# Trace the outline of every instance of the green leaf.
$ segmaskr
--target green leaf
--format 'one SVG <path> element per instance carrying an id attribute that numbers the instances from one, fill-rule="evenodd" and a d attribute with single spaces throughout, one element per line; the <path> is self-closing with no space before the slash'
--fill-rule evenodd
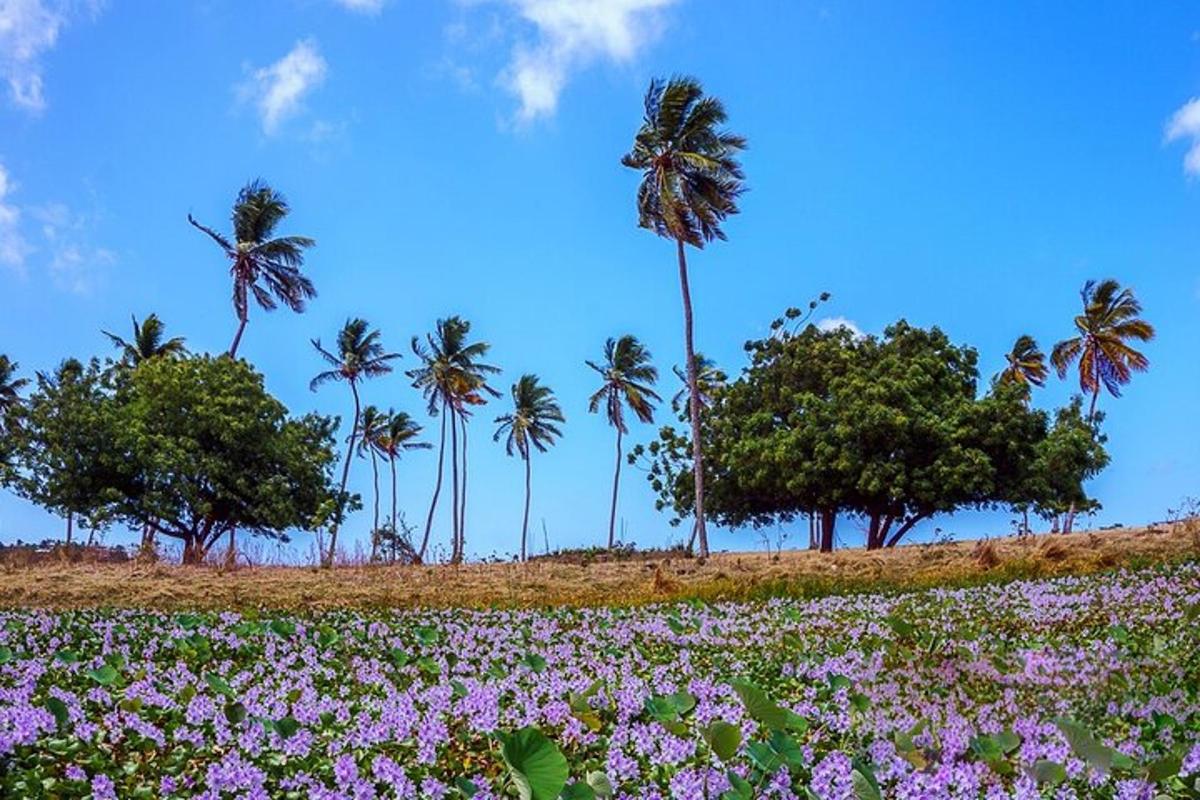
<path id="1" fill-rule="evenodd" d="M 291 621 L 280 619 L 273 619 L 270 624 L 270 630 L 277 635 L 287 638 L 293 637 L 296 632 L 295 624 Z"/>
<path id="2" fill-rule="evenodd" d="M 191 630 L 197 627 L 202 621 L 200 616 L 193 614 L 182 614 L 177 617 L 177 623 L 183 630 Z"/>
<path id="3" fill-rule="evenodd" d="M 462 795 L 467 798 L 471 798 L 478 793 L 478 787 L 474 782 L 462 777 L 455 778 L 455 786 Z"/>
<path id="4" fill-rule="evenodd" d="M 328 626 L 322 626 L 318 631 L 316 637 L 316 641 L 319 647 L 326 648 L 336 643 L 340 637 L 338 633 Z"/>
<path id="5" fill-rule="evenodd" d="M 1022 742 L 1021 737 L 1017 734 L 1009 729 L 1005 729 L 993 737 L 1000 749 L 1006 754 L 1010 754 L 1019 748 Z"/>
<path id="6" fill-rule="evenodd" d="M 606 774 L 600 771 L 592 771 L 587 773 L 586 778 L 587 784 L 591 787 L 597 798 L 605 799 L 613 796 L 614 792 L 614 788 Z"/>
<path id="7" fill-rule="evenodd" d="M 430 626 L 418 626 L 414 631 L 414 636 L 421 645 L 430 646 L 437 644 L 441 638 L 440 632 L 437 628 Z"/>
<path id="8" fill-rule="evenodd" d="M 852 786 L 856 800 L 882 800 L 882 796 L 873 776 L 869 778 L 864 772 L 859 769 L 853 769 L 851 776 Z"/>
<path id="9" fill-rule="evenodd" d="M 521 663 L 535 673 L 541 673 L 545 670 L 547 663 L 545 658 L 538 654 L 534 653 L 527 653 L 523 658 Z"/>
<path id="10" fill-rule="evenodd" d="M 66 664 L 73 664 L 79 662 L 80 658 L 74 651 L 64 649 L 59 651 L 55 655 L 55 659 L 60 662 Z"/>
<path id="11" fill-rule="evenodd" d="M 575 782 L 567 786 L 562 792 L 560 796 L 563 800 L 595 800 L 596 795 L 593 789 L 586 783 Z"/>
<path id="12" fill-rule="evenodd" d="M 98 668 L 88 672 L 88 676 L 97 683 L 103 686 L 109 686 L 116 682 L 120 676 L 119 672 L 111 664 L 106 664 Z"/>
<path id="13" fill-rule="evenodd" d="M 1097 740 L 1090 732 L 1077 722 L 1063 718 L 1057 718 L 1055 723 L 1062 733 L 1077 756 L 1088 763 L 1092 768 L 1102 774 L 1110 772 L 1114 764 L 1114 751 Z"/>
<path id="14" fill-rule="evenodd" d="M 45 707 L 52 715 L 56 721 L 58 730 L 62 731 L 69 722 L 70 718 L 68 708 L 64 701 L 57 697 L 48 697 L 44 703 Z"/>
<path id="15" fill-rule="evenodd" d="M 1067 773 L 1065 767 L 1059 763 L 1041 758 L 1033 764 L 1031 771 L 1032 776 L 1039 785 L 1048 785 L 1055 786 L 1067 780 Z"/>
<path id="16" fill-rule="evenodd" d="M 536 728 L 531 726 L 523 728 L 512 734 L 502 736 L 501 753 L 521 800 L 556 800 L 566 784 L 569 773 L 567 760 L 556 745 Z"/>
<path id="17" fill-rule="evenodd" d="M 736 680 L 729 683 L 739 696 L 749 716 L 768 728 L 779 730 L 788 729 L 800 731 L 807 729 L 807 722 L 793 712 L 778 705 L 768 697 L 764 691 L 752 683 L 741 680 Z"/>
<path id="18" fill-rule="evenodd" d="M 274 721 L 273 726 L 279 735 L 285 739 L 289 738 L 295 734 L 301 726 L 299 722 L 292 716 L 286 716 Z"/>
<path id="19" fill-rule="evenodd" d="M 1146 779 L 1153 782 L 1160 782 L 1176 776 L 1179 772 L 1182 766 L 1182 760 L 1178 754 L 1170 754 L 1159 759 L 1149 764 L 1146 769 Z"/>
<path id="20" fill-rule="evenodd" d="M 220 676 L 210 672 L 205 674 L 205 680 L 209 687 L 215 692 L 228 698 L 234 698 L 234 691 L 230 685 Z"/>
<path id="21" fill-rule="evenodd" d="M 736 773 L 731 770 L 727 774 L 727 778 L 731 785 L 731 789 L 722 794 L 721 800 L 753 800 L 754 793 L 754 789 L 751 784 Z"/>
<path id="22" fill-rule="evenodd" d="M 224 714 L 229 723 L 236 725 L 245 720 L 247 716 L 247 710 L 243 703 L 236 702 L 226 704 L 224 710 Z"/>
<path id="23" fill-rule="evenodd" d="M 5 646 L 0 646 L 0 665 L 6 664 L 14 658 L 13 650 L 9 647 Z"/>
<path id="24" fill-rule="evenodd" d="M 715 754 L 723 761 L 728 761 L 735 756 L 741 744 L 742 738 L 741 730 L 736 726 L 721 720 L 715 720 L 701 730 L 702 735 L 705 741 Z"/>

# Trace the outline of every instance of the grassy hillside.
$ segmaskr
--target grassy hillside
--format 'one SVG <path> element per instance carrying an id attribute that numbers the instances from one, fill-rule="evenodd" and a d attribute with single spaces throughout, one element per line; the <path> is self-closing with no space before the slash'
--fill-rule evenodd
<path id="1" fill-rule="evenodd" d="M 1200 520 L 1144 528 L 942 544 L 913 544 L 882 551 L 847 549 L 828 555 L 799 551 L 718 554 L 706 561 L 679 557 L 582 563 L 541 560 L 525 564 L 469 564 L 460 566 L 308 568 L 271 566 L 224 571 L 216 568 L 134 564 L 50 564 L 20 568 L 9 567 L 0 572 L 0 607 L 124 607 L 166 609 L 276 608 L 281 609 L 635 604 L 674 599 L 739 599 L 782 595 L 807 596 L 863 591 L 889 591 L 938 585 L 961 585 L 1017 578 L 1089 573 L 1118 567 L 1200 558 Z"/>

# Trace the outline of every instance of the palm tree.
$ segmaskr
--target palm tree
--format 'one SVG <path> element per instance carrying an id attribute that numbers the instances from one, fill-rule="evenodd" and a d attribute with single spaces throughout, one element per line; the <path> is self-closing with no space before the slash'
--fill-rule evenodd
<path id="1" fill-rule="evenodd" d="M 526 373 L 510 388 L 514 407 L 512 412 L 496 418 L 498 426 L 493 438 L 495 442 L 507 435 L 506 452 L 510 456 L 517 452 L 525 463 L 525 499 L 521 538 L 520 557 L 523 562 L 527 557 L 527 534 L 531 492 L 531 446 L 544 453 L 562 434 L 556 423 L 564 423 L 564 417 L 551 389 L 540 384 L 536 375 Z"/>
<path id="2" fill-rule="evenodd" d="M 701 408 L 710 407 L 714 393 L 727 383 L 727 374 L 717 366 L 715 362 L 701 353 L 695 355 L 698 393 Z M 677 413 L 682 409 L 690 406 L 690 397 L 687 373 L 676 365 L 672 365 L 672 371 L 684 386 L 673 396 L 671 403 L 673 410 Z"/>
<path id="3" fill-rule="evenodd" d="M 19 366 L 17 362 L 11 361 L 7 355 L 0 354 L 0 421 L 21 403 L 20 392 L 28 383 L 28 379 L 15 377 Z"/>
<path id="4" fill-rule="evenodd" d="M 426 442 L 415 441 L 424 428 L 404 412 L 396 412 L 389 409 L 384 427 L 378 440 L 378 450 L 389 462 L 391 482 L 391 515 L 390 520 L 392 535 L 398 535 L 397 520 L 397 502 L 396 463 L 403 452 L 416 449 L 430 449 L 432 445 Z"/>
<path id="5" fill-rule="evenodd" d="M 131 316 L 133 331 L 132 339 L 128 340 L 107 331 L 101 331 L 122 353 L 122 361 L 129 366 L 136 366 L 147 359 L 163 356 L 181 356 L 187 353 L 183 337 L 173 337 L 165 340 L 165 324 L 152 312 L 140 324 L 135 316 Z"/>
<path id="6" fill-rule="evenodd" d="M 275 229 L 291 210 L 284 196 L 258 179 L 246 184 L 239 193 L 232 212 L 233 240 L 198 222 L 189 213 L 188 222 L 209 236 L 221 247 L 231 264 L 230 273 L 233 279 L 233 305 L 239 324 L 229 351 L 230 356 L 235 358 L 248 317 L 248 296 L 252 294 L 259 306 L 268 311 L 276 309 L 278 300 L 296 313 L 304 311 L 306 301 L 317 296 L 312 281 L 301 272 L 304 263 L 305 251 L 315 245 L 315 240 L 305 236 L 273 236 Z"/>
<path id="7" fill-rule="evenodd" d="M 1144 371 L 1149 367 L 1149 359 L 1131 345 L 1131 341 L 1148 342 L 1155 337 L 1154 326 L 1140 318 L 1142 307 L 1130 288 L 1123 288 L 1112 278 L 1100 282 L 1088 281 L 1081 291 L 1083 312 L 1075 317 L 1074 322 L 1078 335 L 1057 343 L 1051 352 L 1051 362 L 1060 378 L 1065 378 L 1072 364 L 1078 362 L 1079 385 L 1085 395 L 1091 395 L 1087 422 L 1095 435 L 1096 406 L 1102 389 L 1106 389 L 1113 397 L 1119 397 L 1123 386 L 1131 381 L 1133 373 Z M 1064 532 L 1070 532 L 1073 524 L 1074 506 L 1067 513 Z"/>
<path id="8" fill-rule="evenodd" d="M 486 403 L 483 394 L 500 395 L 487 382 L 487 376 L 498 373 L 500 368 L 480 362 L 491 347 L 485 342 L 467 342 L 471 324 L 457 315 L 437 321 L 435 332 L 426 335 L 424 344 L 418 337 L 413 337 L 411 344 L 414 354 L 421 360 L 421 366 L 406 373 L 426 399 L 429 415 L 442 417 L 436 482 L 418 558 L 424 560 L 443 480 L 447 425 L 450 429 L 452 457 L 452 561 L 461 561 L 464 547 L 463 524 L 465 520 L 459 503 L 458 440 L 460 429 L 463 437 L 465 462 L 466 419 L 470 412 L 469 407 Z"/>
<path id="9" fill-rule="evenodd" d="M 645 97 L 645 115 L 630 152 L 621 159 L 624 165 L 643 173 L 637 194 L 639 226 L 675 242 L 684 315 L 685 353 L 690 391 L 689 412 L 692 434 L 695 518 L 702 557 L 709 555 L 704 516 L 704 493 L 699 394 L 693 338 L 693 314 L 689 286 L 685 244 L 700 249 L 714 239 L 726 239 L 721 226 L 728 216 L 738 213 L 736 200 L 743 191 L 743 172 L 736 156 L 746 145 L 745 138 L 719 129 L 728 118 L 721 100 L 705 95 L 699 82 L 690 77 L 675 77 L 668 81 L 652 80 Z"/>
<path id="10" fill-rule="evenodd" d="M 388 421 L 386 415 L 373 405 L 369 405 L 364 408 L 359 416 L 356 430 L 358 437 L 357 453 L 360 458 L 369 457 L 371 462 L 373 479 L 373 525 L 371 531 L 371 559 L 372 563 L 378 558 L 380 497 L 379 484 L 378 461 L 381 440 Z"/>
<path id="11" fill-rule="evenodd" d="M 612 492 L 608 538 L 608 548 L 615 545 L 615 520 L 618 498 L 620 473 L 622 464 L 622 437 L 628 430 L 623 416 L 626 404 L 641 422 L 650 423 L 653 419 L 654 403 L 662 400 L 652 388 L 658 377 L 657 369 L 652 365 L 650 351 L 633 335 L 626 335 L 618 339 L 609 338 L 605 344 L 603 365 L 588 360 L 584 362 L 603 377 L 603 385 L 590 397 L 588 411 L 596 414 L 603 403 L 608 423 L 616 429 L 616 464 Z"/>
<path id="12" fill-rule="evenodd" d="M 310 383 L 310 390 L 314 391 L 321 385 L 330 381 L 345 381 L 349 386 L 354 400 L 354 412 L 345 463 L 343 467 L 338 500 L 339 508 L 332 526 L 328 552 L 322 555 L 324 566 L 331 567 L 335 553 L 337 533 L 345 512 L 346 488 L 360 422 L 361 411 L 358 384 L 361 380 L 380 376 L 391 372 L 392 368 L 389 362 L 400 357 L 398 353 L 386 353 L 380 341 L 380 331 L 370 330 L 367 322 L 359 317 L 347 321 L 337 335 L 336 353 L 326 350 L 318 339 L 312 339 L 313 346 L 331 368 L 315 376 Z"/>
<path id="13" fill-rule="evenodd" d="M 1005 355 L 1007 366 L 997 375 L 997 383 L 1002 384 L 1011 384 L 1021 387 L 1028 394 L 1031 386 L 1042 387 L 1048 374 L 1045 355 L 1040 349 L 1032 336 L 1022 334 L 1015 342 L 1010 352 Z"/>

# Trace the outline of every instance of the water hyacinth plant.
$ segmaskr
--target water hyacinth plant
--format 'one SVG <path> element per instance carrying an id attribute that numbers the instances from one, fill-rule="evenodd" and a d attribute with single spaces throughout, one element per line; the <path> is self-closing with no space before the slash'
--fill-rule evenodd
<path id="1" fill-rule="evenodd" d="M 1192 564 L 970 589 L 733 604 L 676 604 L 627 609 L 345 612 L 299 617 L 228 613 L 166 614 L 119 611 L 0 611 L 0 797 L 402 798 L 722 798 L 1057 798 L 1200 798 L 1200 566 Z"/>

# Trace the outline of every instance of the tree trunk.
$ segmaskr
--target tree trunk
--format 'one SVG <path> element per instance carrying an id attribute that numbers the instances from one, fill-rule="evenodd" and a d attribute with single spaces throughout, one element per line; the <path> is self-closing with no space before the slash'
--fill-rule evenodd
<path id="1" fill-rule="evenodd" d="M 820 513 L 820 544 L 819 548 L 821 553 L 831 553 L 834 549 L 834 536 L 836 520 L 836 511 L 833 509 L 822 509 Z"/>
<path id="2" fill-rule="evenodd" d="M 881 516 L 877 513 L 872 513 L 869 517 L 866 546 L 866 550 L 873 550 L 878 548 L 879 531 L 881 523 Z"/>
<path id="3" fill-rule="evenodd" d="M 1100 388 L 1098 384 L 1093 393 L 1089 406 L 1089 410 L 1087 420 L 1089 432 L 1095 439 L 1096 431 L 1095 433 L 1094 421 L 1096 409 L 1100 392 Z M 1076 506 L 1072 501 L 1066 514 L 1062 530 L 1063 534 L 1072 533 L 1076 513 Z"/>
<path id="4" fill-rule="evenodd" d="M 73 512 L 68 511 L 66 518 L 66 544 L 71 545 L 73 538 Z"/>
<path id="5" fill-rule="evenodd" d="M 234 359 L 236 359 L 237 353 L 243 333 L 248 321 L 248 318 L 241 318 L 229 351 L 229 356 Z"/>
<path id="6" fill-rule="evenodd" d="M 618 500 L 619 482 L 622 463 L 622 431 L 620 426 L 617 427 L 616 448 L 616 464 L 613 485 L 611 502 L 610 521 L 608 537 L 608 547 L 611 551 L 615 544 L 615 519 Z"/>
<path id="7" fill-rule="evenodd" d="M 689 411 L 693 448 L 694 502 L 694 516 L 699 544 L 699 557 L 704 558 L 710 554 L 704 514 L 704 485 L 700 414 L 700 402 L 693 336 L 693 312 L 689 286 L 687 264 L 683 239 L 677 239 L 677 250 L 680 285 L 684 312 L 685 350 L 689 395 Z"/>
<path id="8" fill-rule="evenodd" d="M 1027 536 L 1031 533 L 1029 521 L 1029 516 L 1028 509 L 1022 509 L 1022 517 L 1023 521 L 1022 536 Z"/>
<path id="9" fill-rule="evenodd" d="M 375 562 L 378 557 L 380 500 L 379 481 L 377 458 L 374 448 L 370 450 L 373 475 L 373 487 L 374 491 L 373 514 L 373 525 L 371 539 L 372 544 L 371 561 Z"/>
<path id="10" fill-rule="evenodd" d="M 531 462 L 530 455 L 527 451 L 524 455 L 525 467 L 525 500 L 522 529 L 521 546 L 521 562 L 527 561 L 527 531 L 530 506 L 531 488 Z"/>
<path id="11" fill-rule="evenodd" d="M 395 561 L 395 556 L 398 533 L 397 524 L 397 488 L 396 477 L 395 454 L 389 456 L 391 480 L 391 521 L 392 543 L 392 561 Z"/>
<path id="12" fill-rule="evenodd" d="M 932 516 L 927 513 L 918 513 L 903 521 L 886 543 L 887 548 L 895 547 L 904 536 L 918 523 Z"/>
<path id="13" fill-rule="evenodd" d="M 432 524 L 443 481 L 444 469 L 444 458 L 446 439 L 446 431 L 448 411 L 446 403 L 443 399 L 442 410 L 442 419 L 436 481 L 421 546 L 418 554 L 419 560 L 424 561 L 431 533 Z"/>
<path id="14" fill-rule="evenodd" d="M 360 401 L 355 381 L 351 379 L 350 384 L 354 402 L 354 412 L 346 457 L 340 482 L 339 503 L 339 513 L 331 529 L 329 548 L 322 565 L 330 569 L 334 563 L 338 530 L 346 513 L 345 493 L 358 430 L 357 430 L 360 414 Z"/>
<path id="15" fill-rule="evenodd" d="M 236 544 L 235 540 L 236 528 L 231 528 L 229 532 L 229 539 L 228 548 L 226 556 L 226 563 L 227 567 L 232 568 L 236 565 Z"/>
<path id="16" fill-rule="evenodd" d="M 458 520 L 459 488 L 458 457 L 459 453 L 458 444 L 458 432 L 457 413 L 452 403 L 449 407 L 451 417 L 450 421 L 452 460 L 452 548 L 451 562 L 456 564 L 461 562 Z"/>
<path id="17" fill-rule="evenodd" d="M 468 475 L 467 462 L 467 446 L 468 438 L 467 417 L 464 413 L 461 417 L 462 449 L 462 466 L 458 524 L 460 548 L 460 558 L 465 557 L 465 529 L 467 494 L 467 479 Z"/>

